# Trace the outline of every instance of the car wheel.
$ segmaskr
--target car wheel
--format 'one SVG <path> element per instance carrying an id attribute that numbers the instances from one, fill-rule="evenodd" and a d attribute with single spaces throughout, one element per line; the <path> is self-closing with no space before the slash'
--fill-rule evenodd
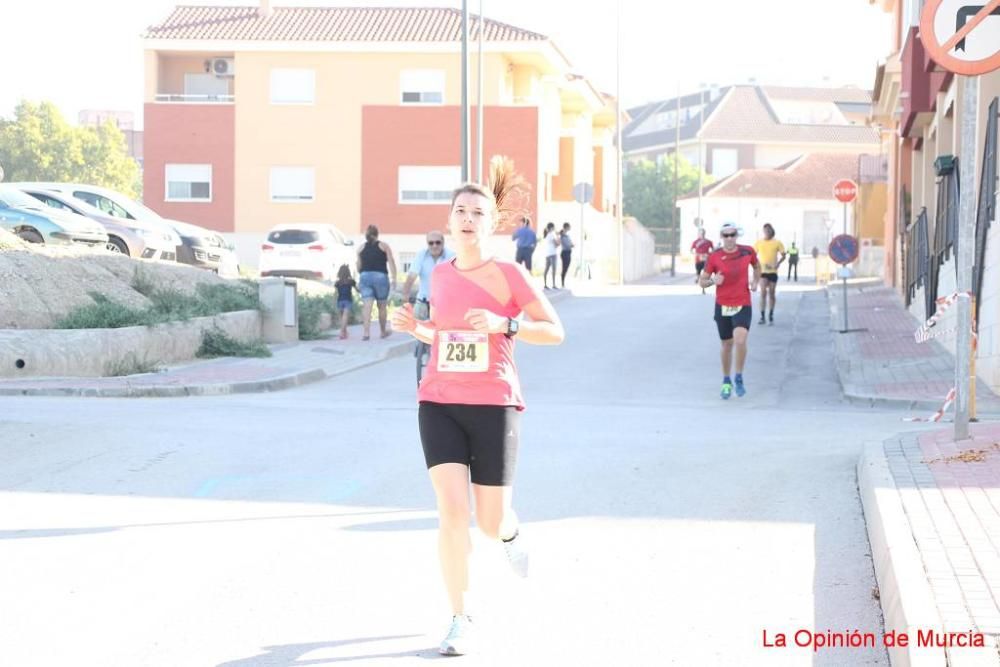
<path id="1" fill-rule="evenodd" d="M 109 241 L 106 245 L 107 250 L 116 254 L 122 254 L 129 257 L 130 255 L 127 245 L 120 239 L 116 237 L 109 237 Z"/>
<path id="2" fill-rule="evenodd" d="M 33 243 L 44 244 L 43 236 L 33 229 L 24 229 L 17 232 L 17 236 L 26 242 Z"/>

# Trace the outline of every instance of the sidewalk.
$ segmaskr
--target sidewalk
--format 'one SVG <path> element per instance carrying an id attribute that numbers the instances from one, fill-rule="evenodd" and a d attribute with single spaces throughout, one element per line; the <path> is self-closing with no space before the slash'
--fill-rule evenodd
<path id="1" fill-rule="evenodd" d="M 119 377 L 95 378 L 29 378 L 21 380 L 0 380 L 0 396 L 155 397 L 205 396 L 276 391 L 330 378 L 412 352 L 415 341 L 408 335 L 397 332 L 385 339 L 378 338 L 378 326 L 373 324 L 371 341 L 361 341 L 361 325 L 352 325 L 348 340 L 339 340 L 334 330 L 332 338 L 269 346 L 273 354 L 271 358 L 223 358 L 193 362 L 165 368 L 159 372 Z M 546 293 L 552 302 L 558 302 L 571 296 L 569 289 Z"/>
<path id="2" fill-rule="evenodd" d="M 886 632 L 906 632 L 912 641 L 908 648 L 889 648 L 892 665 L 999 666 L 1000 605 L 1000 422 L 971 424 L 972 439 L 955 443 L 951 426 L 931 430 L 903 432 L 884 442 L 866 443 L 857 467 L 858 483 L 872 552 Z M 954 383 L 952 356 L 936 342 L 916 344 L 912 333 L 920 323 L 904 310 L 901 299 L 890 289 L 877 284 L 848 285 L 849 326 L 850 334 L 834 333 L 836 362 L 846 397 L 874 404 L 909 406 L 912 416 L 930 416 Z M 977 390 L 980 416 L 1000 414 L 1000 400 L 981 383 Z M 841 309 L 843 294 L 839 285 L 828 286 L 832 327 L 837 333 L 843 326 Z M 952 632 L 965 644 L 918 646 L 919 633 L 945 639 Z M 984 648 L 967 647 L 981 637 Z"/>
<path id="3" fill-rule="evenodd" d="M 909 407 L 926 417 L 941 407 L 947 394 L 954 385 L 954 357 L 935 340 L 917 344 L 912 336 L 921 323 L 904 309 L 901 299 L 893 289 L 878 284 L 848 283 L 848 334 L 838 333 L 843 327 L 843 293 L 840 283 L 827 286 L 838 371 L 845 397 L 854 401 L 877 405 Z M 1000 399 L 980 380 L 976 389 L 977 415 L 1000 415 Z"/>

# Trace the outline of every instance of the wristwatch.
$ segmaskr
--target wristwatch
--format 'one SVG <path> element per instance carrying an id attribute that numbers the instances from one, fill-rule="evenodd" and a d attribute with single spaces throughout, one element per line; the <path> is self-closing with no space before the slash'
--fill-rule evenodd
<path id="1" fill-rule="evenodd" d="M 518 320 L 512 318 L 508 318 L 507 329 L 505 336 L 509 338 L 513 338 L 518 333 L 519 329 L 519 324 Z"/>

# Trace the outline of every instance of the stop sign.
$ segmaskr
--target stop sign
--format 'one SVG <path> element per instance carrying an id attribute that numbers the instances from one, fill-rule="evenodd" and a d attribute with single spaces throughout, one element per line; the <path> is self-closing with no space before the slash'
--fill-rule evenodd
<path id="1" fill-rule="evenodd" d="M 856 198 L 857 192 L 857 185 L 853 180 L 847 179 L 841 179 L 834 185 L 833 192 L 835 198 L 839 201 L 846 204 L 852 202 Z"/>

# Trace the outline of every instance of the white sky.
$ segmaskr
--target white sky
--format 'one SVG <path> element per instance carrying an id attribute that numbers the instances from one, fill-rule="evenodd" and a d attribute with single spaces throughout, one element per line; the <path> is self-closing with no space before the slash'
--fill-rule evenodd
<path id="1" fill-rule="evenodd" d="M 872 88 L 877 62 L 889 54 L 890 16 L 863 0 L 622 0 L 622 99 L 626 107 L 675 95 L 679 82 L 683 92 L 692 92 L 702 82 L 724 85 L 756 79 L 758 83 L 794 85 L 851 85 Z M 18 99 L 54 101 L 74 124 L 80 108 L 132 110 L 141 128 L 143 72 L 141 34 L 147 26 L 162 21 L 176 4 L 256 5 L 252 0 L 186 0 L 6 0 L 0 52 L 0 116 L 9 118 Z M 485 16 L 548 35 L 577 68 L 600 89 L 613 94 L 616 86 L 615 0 L 484 0 Z M 272 0 L 272 5 L 429 6 L 461 7 L 461 0 L 360 0 L 353 2 L 302 0 Z M 479 0 L 469 0 L 471 13 L 478 11 Z"/>

